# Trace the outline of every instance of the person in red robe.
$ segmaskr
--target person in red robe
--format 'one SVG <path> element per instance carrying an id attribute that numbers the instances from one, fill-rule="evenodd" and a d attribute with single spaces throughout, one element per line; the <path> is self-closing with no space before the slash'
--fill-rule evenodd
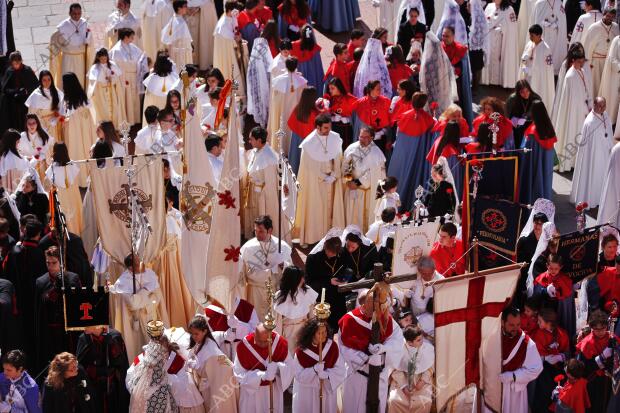
<path id="1" fill-rule="evenodd" d="M 291 55 L 298 58 L 299 70 L 308 81 L 308 84 L 315 87 L 319 92 L 323 91 L 324 81 L 324 70 L 321 58 L 321 47 L 316 40 L 313 27 L 306 23 L 301 30 L 301 39 L 292 42 L 292 46 Z"/>
<path id="2" fill-rule="evenodd" d="M 563 371 L 564 365 L 569 348 L 569 338 L 565 330 L 557 326 L 557 316 L 556 311 L 550 308 L 542 308 L 539 314 L 539 329 L 533 334 L 532 338 L 536 344 L 539 353 L 543 361 L 543 371 L 537 378 L 535 387 L 533 409 L 534 412 L 547 412 L 553 390 L 555 386 L 554 378 Z"/>
<path id="3" fill-rule="evenodd" d="M 609 314 L 615 313 L 616 318 L 619 314 L 620 310 L 620 256 L 615 257 L 615 267 L 605 267 L 594 279 L 588 283 L 588 300 L 590 309 L 602 308 Z M 595 285 L 599 286 L 597 291 Z M 590 282 L 594 283 L 591 287 Z"/>
<path id="4" fill-rule="evenodd" d="M 540 307 L 540 301 L 535 297 L 529 297 L 524 304 L 524 309 L 521 315 L 521 327 L 528 335 L 532 336 L 538 328 L 538 314 Z"/>
<path id="5" fill-rule="evenodd" d="M 344 86 L 347 93 L 350 93 L 352 89 L 351 84 L 351 74 L 349 65 L 347 64 L 348 56 L 347 46 L 342 43 L 336 43 L 333 48 L 334 57 L 324 76 L 324 81 L 328 83 L 332 78 L 338 78 Z"/>
<path id="6" fill-rule="evenodd" d="M 608 328 L 608 317 L 606 313 L 601 310 L 595 310 L 590 315 L 588 322 L 591 332 L 580 340 L 576 346 L 577 358 L 584 363 L 586 376 L 589 378 L 588 389 L 593 412 L 599 411 L 604 412 L 609 402 L 611 391 L 611 381 L 606 372 L 611 361 L 612 349 L 611 345 L 616 338 L 611 338 Z"/>
<path id="7" fill-rule="evenodd" d="M 304 24 L 311 22 L 311 11 L 306 0 L 284 0 L 277 8 L 279 15 L 278 19 L 279 33 L 282 38 L 287 38 L 293 41 L 300 39 L 300 31 Z"/>
<path id="8" fill-rule="evenodd" d="M 348 55 L 347 63 L 353 62 L 354 58 L 354 54 L 355 50 L 359 48 L 363 49 L 365 44 L 365 33 L 360 29 L 353 29 L 350 34 L 350 40 L 347 45 Z"/>
<path id="9" fill-rule="evenodd" d="M 296 174 L 299 169 L 301 157 L 301 150 L 299 146 L 306 137 L 316 128 L 315 123 L 316 118 L 320 113 L 316 106 L 317 97 L 317 90 L 311 86 L 303 89 L 299 102 L 291 114 L 287 122 L 288 127 L 291 131 L 291 138 L 288 156 L 288 161 Z"/>
<path id="10" fill-rule="evenodd" d="M 433 246 L 430 255 L 435 263 L 437 272 L 445 277 L 460 275 L 465 273 L 465 262 L 463 242 L 456 239 L 457 231 L 457 226 L 449 221 L 441 225 L 439 232 L 439 240 Z"/>
<path id="11" fill-rule="evenodd" d="M 375 132 L 375 143 L 385 152 L 386 145 L 389 139 L 387 128 L 390 126 L 390 109 L 391 103 L 390 99 L 381 94 L 381 84 L 379 80 L 369 82 L 365 89 L 365 96 L 357 100 L 353 106 L 353 110 L 356 116 L 353 129 L 353 138 L 359 136 L 359 130 L 364 126 L 372 128 Z"/>
<path id="12" fill-rule="evenodd" d="M 292 360 L 288 352 L 288 342 L 276 332 L 270 332 L 262 323 L 257 326 L 256 330 L 245 337 L 238 345 L 233 369 L 234 375 L 238 382 L 240 390 L 239 411 L 246 413 L 260 413 L 269 411 L 270 403 L 270 384 L 272 385 L 273 391 L 274 412 L 283 412 L 283 391 L 289 387 L 295 372 L 292 366 Z M 272 361 L 269 361 L 269 340 L 271 336 Z"/>
<path id="13" fill-rule="evenodd" d="M 352 120 L 353 108 L 357 98 L 347 91 L 344 85 L 339 78 L 332 78 L 327 84 L 327 94 L 323 97 L 329 101 L 329 111 L 331 115 L 332 123 L 332 130 L 341 136 L 343 143 L 343 152 L 352 142 Z"/>
<path id="14" fill-rule="evenodd" d="M 454 40 L 454 29 L 451 27 L 445 27 L 442 33 L 442 40 L 441 44 L 444 51 L 453 66 L 455 75 L 459 79 L 463 71 L 463 59 L 466 55 L 468 51 L 468 47 Z M 459 90 L 459 100 L 461 100 L 461 94 Z"/>
<path id="15" fill-rule="evenodd" d="M 265 25 L 269 19 L 264 19 L 266 16 L 265 11 L 259 11 L 259 6 L 262 2 L 264 10 L 264 0 L 248 0 L 245 4 L 245 9 L 239 13 L 237 18 L 238 28 L 244 40 L 248 41 L 248 49 L 250 53 L 255 39 L 259 37 Z"/>
<path id="16" fill-rule="evenodd" d="M 571 279 L 565 274 L 561 272 L 562 266 L 562 257 L 556 254 L 550 254 L 547 259 L 547 271 L 542 273 L 537 276 L 534 282 L 534 294 L 542 297 L 546 301 L 563 300 L 573 296 L 573 284 Z"/>
<path id="17" fill-rule="evenodd" d="M 563 386 L 559 386 L 554 393 L 554 399 L 556 399 L 556 404 L 553 404 L 549 409 L 556 412 L 566 412 L 569 408 L 571 413 L 584 413 L 590 410 L 591 406 L 590 398 L 587 390 L 588 382 L 585 377 L 585 368 L 583 363 L 576 359 L 572 359 L 567 362 L 566 369 L 567 381 Z M 604 411 L 595 409 L 591 411 Z"/>
<path id="18" fill-rule="evenodd" d="M 497 135 L 496 149 L 514 149 L 513 126 L 510 120 L 504 116 L 505 111 L 503 102 L 494 97 L 487 97 L 481 100 L 480 105 L 482 109 L 482 113 L 473 120 L 473 136 L 478 136 L 478 130 L 481 124 L 484 123 L 491 125 L 495 122 L 490 116 L 494 113 L 498 113 L 498 119 L 497 124 L 499 128 Z"/>
<path id="19" fill-rule="evenodd" d="M 386 52 L 386 56 L 388 71 L 393 89 L 394 95 L 396 92 L 396 88 L 401 80 L 408 80 L 412 78 L 414 74 L 413 70 L 406 64 L 405 57 L 400 46 L 396 45 L 387 48 Z"/>
<path id="20" fill-rule="evenodd" d="M 465 145 L 465 151 L 469 154 L 473 155 L 478 154 L 491 152 L 494 148 L 492 134 L 489 128 L 489 124 L 482 122 L 484 123 L 479 124 L 478 129 L 476 133 L 476 140 Z M 477 156 L 472 156 L 467 159 L 473 159 L 477 158 Z"/>
<path id="21" fill-rule="evenodd" d="M 436 164 L 440 156 L 442 156 L 450 160 L 450 158 L 457 157 L 461 152 L 460 138 L 461 130 L 461 125 L 455 121 L 449 121 L 444 126 L 441 137 L 435 140 L 426 158 L 432 165 Z M 438 124 L 435 125 L 434 130 L 442 127 Z"/>
<path id="22" fill-rule="evenodd" d="M 392 97 L 391 114 L 391 122 L 393 126 L 400 126 L 401 117 L 406 112 L 413 109 L 412 100 L 413 96 L 416 91 L 414 84 L 410 79 L 404 79 L 398 82 L 396 90 L 396 96 Z"/>

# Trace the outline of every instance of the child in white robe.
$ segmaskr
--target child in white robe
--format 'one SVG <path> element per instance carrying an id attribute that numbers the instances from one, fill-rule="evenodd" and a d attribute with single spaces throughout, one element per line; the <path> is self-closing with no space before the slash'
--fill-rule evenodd
<path id="1" fill-rule="evenodd" d="M 161 42 L 167 49 L 171 59 L 177 66 L 183 68 L 187 64 L 193 63 L 192 50 L 192 37 L 188 26 L 184 17 L 188 11 L 188 2 L 184 0 L 177 0 L 173 2 L 174 14 L 166 26 L 162 29 L 161 36 Z"/>
<path id="2" fill-rule="evenodd" d="M 94 64 L 90 68 L 88 75 L 89 86 L 88 87 L 88 96 L 91 100 L 93 105 L 91 108 L 95 122 L 111 121 L 118 129 L 124 120 L 124 107 L 121 95 L 123 92 L 123 87 L 121 83 L 122 70 L 116 64 L 110 60 L 107 50 L 102 48 L 97 51 Z"/>
<path id="3" fill-rule="evenodd" d="M 379 220 L 383 211 L 387 208 L 395 208 L 397 212 L 401 205 L 399 194 L 397 192 L 398 180 L 394 177 L 390 176 L 378 183 L 377 188 L 377 201 L 375 209 L 375 221 Z"/>
<path id="4" fill-rule="evenodd" d="M 8 129 L 3 135 L 0 144 L 0 175 L 2 186 L 9 193 L 13 193 L 16 189 L 23 175 L 29 168 L 29 162 L 20 155 L 17 148 L 17 144 L 21 136 L 19 132 L 13 129 Z"/>
<path id="5" fill-rule="evenodd" d="M 33 91 L 24 104 L 28 107 L 28 113 L 32 113 L 37 115 L 43 128 L 56 136 L 60 136 L 59 132 L 61 127 L 60 116 L 60 110 L 64 96 L 63 92 L 55 87 L 53 78 L 51 72 L 46 70 L 42 70 L 39 75 L 39 87 Z"/>
<path id="6" fill-rule="evenodd" d="M 57 188 L 57 192 L 62 211 L 65 216 L 68 230 L 73 233 L 80 235 L 83 227 L 82 214 L 82 201 L 77 183 L 77 177 L 80 171 L 78 166 L 74 164 L 69 164 L 70 160 L 67 147 L 63 142 L 53 144 L 53 163 L 46 169 L 45 176 L 48 181 Z"/>

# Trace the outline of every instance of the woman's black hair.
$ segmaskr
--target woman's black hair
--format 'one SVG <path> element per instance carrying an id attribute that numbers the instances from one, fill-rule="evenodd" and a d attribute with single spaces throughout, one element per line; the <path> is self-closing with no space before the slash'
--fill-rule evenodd
<path id="1" fill-rule="evenodd" d="M 329 80 L 328 85 L 332 85 L 336 87 L 340 93 L 341 97 L 347 95 L 347 92 L 341 80 L 337 77 L 334 77 Z M 328 87 L 328 91 L 329 93 L 329 89 Z"/>
<path id="2" fill-rule="evenodd" d="M 441 156 L 444 148 L 449 145 L 452 145 L 456 148 L 458 148 L 460 141 L 460 124 L 456 121 L 452 120 L 447 123 L 436 150 L 436 155 Z"/>
<path id="3" fill-rule="evenodd" d="M 301 288 L 304 292 L 308 290 L 308 287 L 304 284 L 303 286 L 299 287 L 301 281 L 304 277 L 303 271 L 299 268 L 295 266 L 287 266 L 282 273 L 282 278 L 280 284 L 280 290 L 276 301 L 279 305 L 285 302 L 288 296 L 290 296 L 293 303 L 297 304 L 296 298 L 299 288 Z"/>
<path id="4" fill-rule="evenodd" d="M 484 122 L 480 124 L 478 130 L 477 141 L 479 145 L 480 152 L 488 152 L 492 150 L 493 142 L 492 134 L 488 124 Z"/>
<path id="5" fill-rule="evenodd" d="M 172 111 L 174 114 L 174 109 L 172 108 L 171 101 L 172 97 L 177 97 L 177 98 L 179 102 L 179 108 L 183 107 L 182 106 L 182 100 L 181 95 L 179 91 L 175 89 L 171 89 L 167 94 L 166 99 L 166 103 L 164 109 Z"/>
<path id="6" fill-rule="evenodd" d="M 210 77 L 215 77 L 218 81 L 218 87 L 223 87 L 225 83 L 225 80 L 223 75 L 221 71 L 217 68 L 211 68 L 207 73 L 205 77 L 205 79 L 206 79 Z"/>
<path id="7" fill-rule="evenodd" d="M 310 24 L 305 24 L 300 31 L 301 40 L 300 41 L 300 48 L 303 52 L 304 50 L 308 51 L 312 51 L 316 44 L 316 39 L 314 34 L 314 30 Z"/>
<path id="8" fill-rule="evenodd" d="M 29 119 L 33 119 L 36 121 L 37 125 L 37 133 L 43 142 L 44 146 L 49 140 L 49 134 L 44 130 L 40 121 L 40 120 L 36 114 L 32 113 L 26 115 L 26 124 Z M 29 140 L 28 134 L 26 131 L 26 135 Z M 27 126 L 26 129 L 27 131 Z"/>
<path id="9" fill-rule="evenodd" d="M 278 26 L 275 20 L 271 19 L 267 21 L 264 27 L 260 37 L 267 39 L 269 41 L 273 41 L 277 49 L 280 43 L 280 39 L 278 30 Z"/>
<path id="10" fill-rule="evenodd" d="M 52 153 L 53 160 L 59 164 L 59 166 L 66 166 L 71 160 L 69 156 L 68 149 L 64 142 L 58 142 L 53 145 Z"/>
<path id="11" fill-rule="evenodd" d="M 550 139 L 556 137 L 556 134 L 552 123 L 550 119 L 546 108 L 543 102 L 539 100 L 535 100 L 532 104 L 530 111 L 531 117 L 534 124 L 536 128 L 538 134 L 541 139 Z"/>
<path id="12" fill-rule="evenodd" d="M 398 180 L 396 177 L 392 176 L 388 176 L 386 179 L 378 182 L 376 190 L 376 199 L 380 199 L 381 198 L 390 190 L 397 187 L 398 185 Z"/>
<path id="13" fill-rule="evenodd" d="M 206 332 L 205 339 L 202 343 L 197 343 L 192 339 L 190 333 L 190 338 L 189 349 L 191 349 L 197 345 L 199 347 L 195 350 L 195 354 L 199 353 L 208 338 L 215 341 L 212 335 L 209 327 L 208 322 L 206 317 L 201 315 L 195 315 L 190 321 L 188 325 L 188 331 L 193 328 Z"/>
<path id="14" fill-rule="evenodd" d="M 380 81 L 378 80 L 373 80 L 368 82 L 363 91 L 365 96 L 369 96 L 372 90 L 378 86 L 379 84 L 380 86 Z"/>
<path id="15" fill-rule="evenodd" d="M 108 58 L 108 60 L 106 66 L 110 69 L 111 69 L 111 65 L 109 56 L 108 52 L 106 48 L 101 48 L 97 50 L 93 63 L 94 65 L 99 63 L 99 58 L 104 56 Z"/>
<path id="16" fill-rule="evenodd" d="M 25 369 L 27 364 L 27 358 L 25 353 L 22 350 L 16 349 L 10 351 L 2 356 L 2 364 L 8 364 L 14 367 L 16 370 Z"/>
<path id="17" fill-rule="evenodd" d="M 299 121 L 303 122 L 307 122 L 313 109 L 315 109 L 316 102 L 317 98 L 317 93 L 316 88 L 311 86 L 305 88 L 302 92 L 300 99 L 295 110 L 295 116 Z"/>
<path id="18" fill-rule="evenodd" d="M 51 80 L 51 84 L 49 89 L 51 96 L 52 103 L 51 108 L 52 111 L 59 111 L 59 103 L 60 103 L 58 91 L 54 83 L 54 79 L 51 72 L 47 70 L 42 70 L 39 74 L 39 90 L 42 95 L 49 98 L 45 93 L 42 83 L 43 76 L 49 76 Z"/>
<path id="19" fill-rule="evenodd" d="M 283 0 L 282 5 L 281 15 L 289 15 L 293 7 L 297 10 L 297 14 L 300 19 L 305 19 L 310 15 L 310 10 L 306 0 L 296 0 L 294 4 L 291 0 Z"/>
<path id="20" fill-rule="evenodd" d="M 404 101 L 405 100 L 411 103 L 414 93 L 416 92 L 416 88 L 413 82 L 408 79 L 404 79 L 400 81 L 399 80 L 398 87 L 401 89 L 405 91 Z"/>
<path id="21" fill-rule="evenodd" d="M 79 107 L 88 105 L 88 99 L 86 93 L 84 89 L 80 83 L 76 75 L 72 72 L 68 72 L 62 76 L 64 93 L 64 101 L 67 109 L 72 110 L 78 109 Z"/>
<path id="22" fill-rule="evenodd" d="M 111 144 L 104 140 L 97 140 L 95 144 L 92 149 L 91 158 L 93 159 L 97 159 L 97 167 L 102 168 L 105 164 L 105 158 L 111 158 L 113 155 L 112 147 Z"/>
<path id="23" fill-rule="evenodd" d="M 4 156 L 11 152 L 20 158 L 22 158 L 17 149 L 17 143 L 21 137 L 20 132 L 14 129 L 7 129 L 4 133 L 0 142 L 0 156 Z"/>
<path id="24" fill-rule="evenodd" d="M 167 52 L 163 51 L 159 51 L 153 65 L 153 72 L 161 77 L 165 77 L 169 75 L 173 70 L 173 66 L 172 62 L 169 58 Z"/>
<path id="25" fill-rule="evenodd" d="M 306 322 L 300 330 L 297 336 L 297 343 L 300 348 L 304 349 L 312 347 L 312 341 L 315 334 L 319 327 L 319 322 L 317 318 L 313 317 Z M 327 337 L 331 339 L 332 333 L 331 329 L 328 323 L 324 323 L 327 330 Z"/>
<path id="26" fill-rule="evenodd" d="M 397 64 L 405 64 L 405 57 L 403 53 L 402 48 L 398 45 L 389 46 L 386 52 L 387 57 L 387 61 L 388 61 L 390 66 Z"/>

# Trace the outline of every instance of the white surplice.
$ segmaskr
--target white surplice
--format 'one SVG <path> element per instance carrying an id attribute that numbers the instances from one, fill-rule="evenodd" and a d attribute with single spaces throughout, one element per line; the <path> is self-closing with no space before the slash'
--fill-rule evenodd
<path id="1" fill-rule="evenodd" d="M 292 408 L 293 412 L 316 412 L 320 410 L 319 405 L 320 401 L 319 394 L 320 380 L 313 366 L 308 368 L 303 368 L 300 364 L 295 354 L 294 361 L 295 379 L 293 385 L 293 395 Z M 345 370 L 345 365 L 343 357 L 339 354 L 336 362 L 333 367 L 323 370 L 328 374 L 328 378 L 323 380 L 323 413 L 337 413 L 337 391 L 340 386 L 346 379 Z M 331 347 L 337 345 L 329 338 L 323 348 L 323 360 L 328 353 Z M 313 359 L 318 363 L 319 355 L 309 348 L 302 350 L 305 354 Z"/>
<path id="2" fill-rule="evenodd" d="M 571 203 L 587 202 L 592 209 L 597 206 L 600 199 L 603 185 L 602 177 L 609 162 L 611 150 L 614 144 L 613 138 L 612 123 L 607 113 L 599 114 L 593 110 L 588 115 L 584 123 L 581 134 L 577 141 L 578 149 L 572 183 L 572 187 L 569 199 Z"/>
<path id="3" fill-rule="evenodd" d="M 557 111 L 552 118 L 553 123 L 556 129 L 556 134 L 558 139 L 555 145 L 555 149 L 560 162 L 559 167 L 560 172 L 570 171 L 574 166 L 577 149 L 577 140 L 584 122 L 590 110 L 592 103 L 592 95 L 590 85 L 583 69 L 577 69 L 573 66 L 567 71 L 562 89 L 558 91 L 557 97 L 558 101 Z"/>
<path id="4" fill-rule="evenodd" d="M 598 10 L 592 10 L 580 15 L 573 30 L 569 44 L 573 44 L 578 42 L 582 42 L 583 37 L 592 24 L 601 20 L 602 18 L 602 13 Z"/>
<path id="5" fill-rule="evenodd" d="M 600 82 L 599 95 L 606 99 L 607 111 L 612 122 L 617 123 L 618 110 L 620 103 L 620 36 L 616 36 L 613 40 L 609 49 Z"/>
<path id="6" fill-rule="evenodd" d="M 59 74 L 52 70 L 58 88 L 62 90 L 62 75 L 71 72 L 75 73 L 82 86 L 86 89 L 87 83 L 87 73 L 90 63 L 89 48 L 94 41 L 87 21 L 83 18 L 77 21 L 67 18 L 60 23 L 57 27 L 57 35 L 60 37 L 53 43 L 59 47 L 58 51 L 61 56 L 61 65 Z M 53 66 L 50 62 L 50 70 Z M 54 39 L 54 34 L 51 38 Z"/>
<path id="7" fill-rule="evenodd" d="M 538 24 L 542 27 L 545 40 L 553 53 L 554 73 L 558 74 L 562 61 L 566 56 L 568 43 L 567 36 L 567 31 L 566 16 L 562 0 L 537 0 L 534 6 L 532 23 Z"/>
<path id="8" fill-rule="evenodd" d="M 516 14 L 511 6 L 503 10 L 498 8 L 495 2 L 490 2 L 485 9 L 485 13 L 489 30 L 489 46 L 490 55 L 486 57 L 486 61 L 482 73 L 481 83 L 486 84 L 499 85 L 505 88 L 513 88 L 518 78 L 518 61 L 519 57 L 518 40 L 518 31 Z"/>
<path id="9" fill-rule="evenodd" d="M 620 32 L 617 24 L 613 22 L 610 26 L 605 25 L 602 20 L 591 25 L 583 38 L 583 44 L 585 51 L 587 62 L 590 66 L 592 72 L 593 92 L 598 94 L 604 67 L 608 52 L 612 41 Z"/>
<path id="10" fill-rule="evenodd" d="M 358 180 L 360 184 L 356 189 L 351 189 L 345 186 L 344 195 L 345 215 L 346 225 L 356 225 L 365 233 L 374 221 L 375 194 L 375 190 L 379 181 L 385 178 L 385 165 L 386 159 L 382 151 L 372 142 L 366 147 L 362 147 L 359 141 L 353 143 L 345 150 L 343 162 L 343 176 L 350 174 L 353 180 Z"/>
<path id="11" fill-rule="evenodd" d="M 616 226 L 620 223 L 620 143 L 616 143 L 612 150 L 603 183 L 602 195 L 600 200 L 597 220 L 597 224 L 601 224 L 610 223 Z"/>
<path id="12" fill-rule="evenodd" d="M 116 44 L 118 40 L 118 29 L 130 28 L 135 32 L 134 43 L 140 47 L 141 47 L 141 28 L 140 21 L 130 10 L 126 15 L 121 14 L 119 10 L 116 10 L 108 16 L 106 24 L 106 37 L 108 50 Z"/>
<path id="13" fill-rule="evenodd" d="M 526 45 L 521 59 L 520 78 L 528 80 L 533 91 L 540 96 L 548 112 L 551 113 L 555 95 L 554 72 L 551 50 L 544 40 L 535 45 L 531 40 Z"/>
<path id="14" fill-rule="evenodd" d="M 168 50 L 170 58 L 177 66 L 180 70 L 184 68 L 186 64 L 193 64 L 192 45 L 192 37 L 187 24 L 184 18 L 175 14 L 161 31 L 161 42 Z"/>

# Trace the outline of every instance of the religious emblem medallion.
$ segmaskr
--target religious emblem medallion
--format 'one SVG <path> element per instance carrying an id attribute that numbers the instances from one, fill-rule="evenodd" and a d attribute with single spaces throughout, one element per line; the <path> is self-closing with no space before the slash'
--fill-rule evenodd
<path id="1" fill-rule="evenodd" d="M 585 246 L 583 245 L 578 245 L 574 247 L 570 251 L 569 255 L 570 259 L 577 262 L 578 261 L 582 261 L 585 256 L 586 250 Z"/>
<path id="2" fill-rule="evenodd" d="M 419 246 L 413 246 L 409 251 L 405 253 L 404 257 L 405 261 L 411 268 L 415 268 L 420 259 L 423 255 L 423 249 Z"/>
<path id="3" fill-rule="evenodd" d="M 205 186 L 193 185 L 187 180 L 183 185 L 181 193 L 182 200 L 186 206 L 183 216 L 184 221 L 187 228 L 193 231 L 210 233 L 213 208 L 213 200 L 216 195 L 215 189 L 207 182 Z"/>
<path id="4" fill-rule="evenodd" d="M 128 184 L 121 185 L 122 189 L 114 195 L 113 199 L 108 199 L 109 208 L 109 212 L 128 225 L 131 223 L 131 213 L 129 205 L 130 195 L 130 188 Z M 153 208 L 152 199 L 152 194 L 148 195 L 142 190 L 138 188 L 136 183 L 134 182 L 132 190 L 138 198 L 138 204 L 143 208 L 145 213 L 147 213 Z"/>
<path id="5" fill-rule="evenodd" d="M 500 211 L 496 209 L 490 208 L 482 212 L 482 221 L 486 228 L 493 232 L 501 232 L 505 230 L 507 226 L 507 220 L 505 215 Z"/>

